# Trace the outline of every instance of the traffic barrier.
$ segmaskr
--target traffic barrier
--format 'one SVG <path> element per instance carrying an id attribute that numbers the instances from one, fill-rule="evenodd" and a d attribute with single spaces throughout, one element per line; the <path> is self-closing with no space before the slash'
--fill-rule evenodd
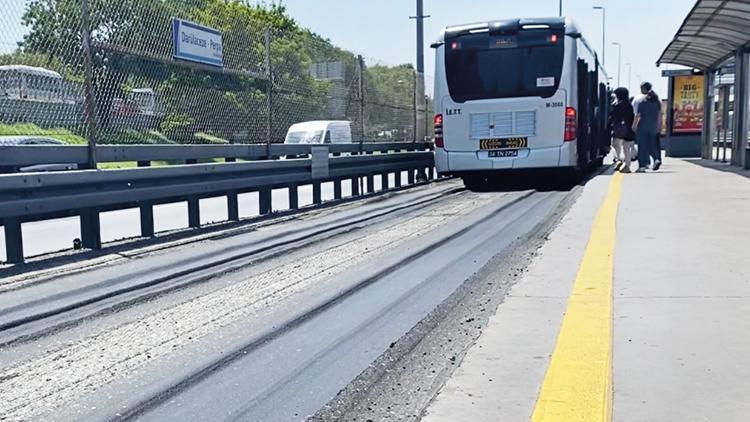
<path id="1" fill-rule="evenodd" d="M 352 196 L 360 196 L 359 184 L 362 177 L 367 180 L 367 193 L 374 193 L 374 175 L 380 175 L 386 180 L 391 173 L 396 173 L 396 185 L 400 185 L 400 173 L 407 170 L 409 183 L 414 183 L 422 173 L 433 177 L 434 158 L 428 143 L 382 143 L 316 146 L 306 145 L 272 145 L 270 156 L 304 155 L 311 158 L 266 160 L 202 164 L 191 164 L 111 170 L 79 170 L 63 172 L 29 173 L 0 175 L 0 219 L 4 228 L 8 263 L 18 264 L 24 261 L 21 223 L 78 215 L 80 219 L 82 247 L 95 250 L 101 248 L 100 212 L 139 207 L 142 237 L 154 237 L 153 206 L 166 203 L 187 202 L 189 227 L 200 227 L 199 199 L 226 196 L 229 221 L 239 221 L 237 194 L 259 192 L 259 211 L 261 215 L 271 214 L 271 190 L 288 187 L 290 210 L 299 208 L 298 190 L 300 186 L 313 185 L 313 204 L 322 204 L 321 183 L 334 182 L 334 199 L 341 199 L 341 181 L 345 179 L 352 181 Z M 123 146 L 119 147 L 99 146 L 97 153 L 111 161 L 137 161 L 143 163 L 161 160 L 238 159 L 267 158 L 266 146 L 246 145 L 224 146 Z M 52 158 L 57 162 L 86 162 L 86 148 L 45 146 L 0 147 L 0 165 L 13 167 L 46 163 Z"/>

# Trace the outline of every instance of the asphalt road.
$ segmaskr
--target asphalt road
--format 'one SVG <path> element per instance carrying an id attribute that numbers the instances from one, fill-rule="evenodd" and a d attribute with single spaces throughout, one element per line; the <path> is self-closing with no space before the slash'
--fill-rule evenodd
<path id="1" fill-rule="evenodd" d="M 304 420 L 317 413 L 400 341 L 478 273 L 495 265 L 497 258 L 542 229 L 543 224 L 561 213 L 571 193 L 530 191 L 479 193 L 466 192 L 457 181 L 449 181 L 309 213 L 275 224 L 252 226 L 153 252 L 133 253 L 111 261 L 34 277 L 6 277 L 0 284 L 0 419 L 115 420 L 238 420 L 271 421 Z"/>

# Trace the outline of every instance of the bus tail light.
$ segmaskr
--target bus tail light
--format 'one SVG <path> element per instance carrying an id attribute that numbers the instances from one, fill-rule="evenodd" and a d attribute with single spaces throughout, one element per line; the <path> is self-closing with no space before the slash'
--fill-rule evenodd
<path id="1" fill-rule="evenodd" d="M 443 127 L 443 114 L 436 114 L 434 117 L 434 133 L 435 137 L 434 139 L 435 147 L 440 148 L 444 148 Z"/>
<path id="2" fill-rule="evenodd" d="M 565 111 L 565 124 L 564 141 L 566 142 L 575 141 L 577 137 L 577 113 L 575 108 L 571 107 L 567 107 Z"/>

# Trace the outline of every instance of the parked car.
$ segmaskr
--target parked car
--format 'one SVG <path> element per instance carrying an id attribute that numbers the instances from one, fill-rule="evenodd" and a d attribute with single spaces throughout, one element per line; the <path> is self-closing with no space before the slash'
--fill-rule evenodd
<path id="1" fill-rule="evenodd" d="M 5 146 L 61 145 L 65 145 L 65 143 L 57 139 L 43 136 L 0 136 L 0 147 Z M 47 164 L 39 164 L 9 169 L 3 169 L 7 172 L 33 172 L 56 171 L 61 171 L 74 170 L 78 169 L 77 163 L 49 163 Z"/>

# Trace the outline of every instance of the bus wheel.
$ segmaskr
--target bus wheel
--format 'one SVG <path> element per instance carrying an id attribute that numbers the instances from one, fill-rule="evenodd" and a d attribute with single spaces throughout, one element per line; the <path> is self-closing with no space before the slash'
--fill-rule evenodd
<path id="1" fill-rule="evenodd" d="M 583 172 L 577 168 L 568 168 L 560 171 L 560 174 L 557 180 L 558 180 L 557 189 L 566 191 L 570 190 L 580 183 L 583 179 Z"/>
<path id="2" fill-rule="evenodd" d="M 468 190 L 475 192 L 485 192 L 489 190 L 489 184 L 485 176 L 478 175 L 466 175 L 461 177 L 464 185 Z"/>

